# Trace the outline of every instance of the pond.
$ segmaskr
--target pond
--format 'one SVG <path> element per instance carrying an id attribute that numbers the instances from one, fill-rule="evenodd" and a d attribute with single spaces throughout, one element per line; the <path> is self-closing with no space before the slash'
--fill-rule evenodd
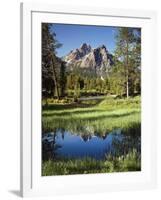
<path id="1" fill-rule="evenodd" d="M 103 159 L 109 155 L 116 156 L 120 156 L 125 155 L 130 151 L 135 148 L 139 153 L 141 150 L 141 139 L 140 134 L 126 134 L 120 129 L 115 130 L 107 134 L 105 134 L 101 136 L 98 134 L 92 134 L 94 135 L 88 134 L 74 134 L 68 131 L 62 130 L 60 129 L 56 131 L 44 134 L 43 133 L 42 142 L 42 150 L 43 160 L 53 159 L 68 158 L 81 158 L 88 157 L 93 158 L 98 160 Z"/>

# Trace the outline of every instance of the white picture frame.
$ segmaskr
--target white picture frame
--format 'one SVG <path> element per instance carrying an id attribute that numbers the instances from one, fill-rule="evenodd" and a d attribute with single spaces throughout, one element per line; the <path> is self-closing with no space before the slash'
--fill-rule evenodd
<path id="1" fill-rule="evenodd" d="M 152 188 L 156 187 L 156 118 L 155 120 L 156 112 L 155 108 L 151 105 L 156 103 L 153 97 L 156 93 L 156 37 L 155 33 L 156 27 L 156 13 L 152 11 L 119 10 L 100 7 L 75 7 L 59 5 L 55 5 L 22 3 L 21 6 L 21 196 L 29 196 L 57 195 L 66 194 L 71 194 L 88 193 L 114 191 L 125 190 L 136 190 Z M 142 168 L 141 172 L 112 173 L 106 174 L 75 175 L 43 177 L 41 175 L 41 31 L 40 27 L 42 22 L 52 22 L 63 23 L 120 26 L 142 27 L 142 145 Z"/>

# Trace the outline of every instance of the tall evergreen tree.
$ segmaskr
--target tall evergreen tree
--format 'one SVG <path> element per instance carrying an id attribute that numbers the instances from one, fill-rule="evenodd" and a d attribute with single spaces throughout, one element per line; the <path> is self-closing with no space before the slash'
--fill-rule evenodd
<path id="1" fill-rule="evenodd" d="M 135 56 L 137 56 L 133 53 L 136 53 L 138 57 L 140 54 L 140 52 L 139 51 L 135 51 L 136 49 L 136 45 L 139 44 L 138 36 L 135 33 L 135 29 L 133 28 L 125 27 L 121 27 L 123 28 L 119 28 L 116 37 L 116 48 L 115 55 L 120 62 L 121 63 L 122 63 L 124 79 L 125 88 L 125 92 L 128 99 L 130 93 L 133 93 L 134 90 L 133 85 L 135 77 L 135 69 L 136 71 L 135 65 L 137 61 L 134 59 L 136 59 Z"/>
<path id="2" fill-rule="evenodd" d="M 60 61 L 56 56 L 56 49 L 60 47 L 61 45 L 56 39 L 56 35 L 52 30 L 52 24 L 48 23 L 42 23 L 42 84 L 44 89 L 47 93 L 49 92 L 54 94 L 52 95 L 56 94 L 56 95 L 59 100 L 60 96 L 59 87 L 58 78 L 60 74 Z M 47 87 L 47 85 L 51 85 L 50 87 Z M 53 91 L 50 90 L 52 90 L 51 87 L 53 88 Z M 52 84 L 51 83 L 52 81 Z"/>

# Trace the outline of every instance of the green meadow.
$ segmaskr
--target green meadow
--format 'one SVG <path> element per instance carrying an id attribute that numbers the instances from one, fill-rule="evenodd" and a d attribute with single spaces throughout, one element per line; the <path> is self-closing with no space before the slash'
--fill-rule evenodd
<path id="1" fill-rule="evenodd" d="M 85 133 L 95 133 L 104 134 L 105 132 L 109 132 L 115 129 L 120 129 L 126 130 L 134 128 L 139 128 L 141 119 L 140 110 L 141 110 L 140 103 L 140 97 L 136 97 L 127 99 L 115 99 L 110 97 L 106 97 L 106 99 L 98 103 L 96 101 L 95 104 L 91 106 L 92 103 L 89 103 L 89 101 L 85 101 L 81 103 L 61 104 L 56 104 L 52 103 L 43 106 L 42 117 L 42 125 L 43 133 L 55 130 L 59 128 L 64 128 L 64 129 L 74 133 L 82 133 L 82 131 Z"/>

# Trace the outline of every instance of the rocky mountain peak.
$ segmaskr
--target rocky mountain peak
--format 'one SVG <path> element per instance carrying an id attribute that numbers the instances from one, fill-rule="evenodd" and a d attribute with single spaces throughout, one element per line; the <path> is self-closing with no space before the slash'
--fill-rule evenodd
<path id="1" fill-rule="evenodd" d="M 90 52 L 91 52 L 92 49 L 91 46 L 86 44 L 87 43 L 83 43 L 80 47 L 81 48 L 76 48 L 75 50 L 71 50 L 70 53 L 66 56 L 65 61 L 69 63 L 75 60 L 78 60 L 82 58 Z"/>
<path id="2" fill-rule="evenodd" d="M 105 45 L 101 45 L 101 48 L 106 50 L 106 46 Z"/>
<path id="3" fill-rule="evenodd" d="M 83 43 L 80 48 L 81 49 L 85 51 L 90 51 L 91 50 L 91 46 L 86 44 L 87 43 Z"/>
<path id="4" fill-rule="evenodd" d="M 65 60 L 69 69 L 70 70 L 74 70 L 74 68 L 78 67 L 81 69 L 89 69 L 95 71 L 96 74 L 102 76 L 102 72 L 103 74 L 106 70 L 107 72 L 113 64 L 113 56 L 110 54 L 109 53 L 105 45 L 102 45 L 96 48 L 92 49 L 90 45 L 88 45 L 85 43 L 83 43 L 80 47 L 72 51 L 66 56 L 64 60 Z"/>
<path id="5" fill-rule="evenodd" d="M 79 50 L 82 54 L 82 56 L 83 56 L 89 53 L 89 51 L 90 53 L 92 49 L 90 45 L 88 45 L 85 43 L 83 43 L 80 48 Z"/>
<path id="6" fill-rule="evenodd" d="M 81 46 L 81 48 L 86 48 L 87 46 L 86 42 L 85 44 L 84 42 Z"/>

